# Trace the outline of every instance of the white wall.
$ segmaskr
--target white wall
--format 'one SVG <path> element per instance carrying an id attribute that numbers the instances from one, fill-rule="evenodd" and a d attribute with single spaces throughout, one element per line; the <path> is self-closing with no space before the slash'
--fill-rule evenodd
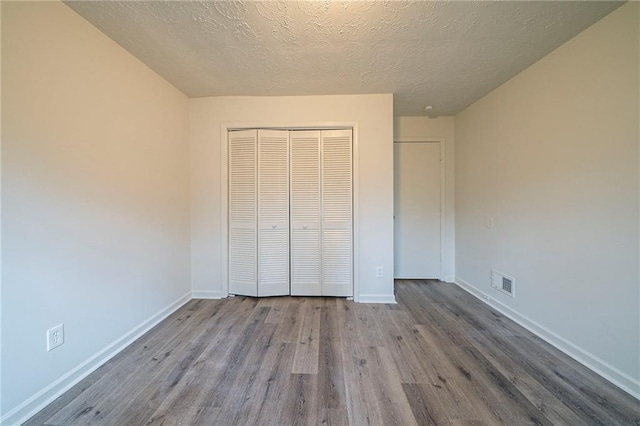
<path id="1" fill-rule="evenodd" d="M 638 4 L 629 2 L 456 116 L 456 271 L 460 284 L 476 292 L 490 295 L 493 303 L 554 343 L 627 389 L 640 396 L 639 338 L 639 173 L 639 91 Z M 516 278 L 516 298 L 512 299 L 492 289 L 489 278 L 491 267 Z M 496 221 L 493 230 L 484 226 L 485 219 L 490 216 Z"/>
<path id="2" fill-rule="evenodd" d="M 447 116 L 433 118 L 417 116 L 413 117 L 406 116 L 394 118 L 394 138 L 445 138 L 445 144 L 445 218 L 444 277 L 447 282 L 453 282 L 455 275 L 455 161 L 455 133 L 454 118 Z"/>
<path id="3" fill-rule="evenodd" d="M 185 300 L 189 293 L 189 239 L 188 98 L 60 2 L 2 2 L 2 125 L 2 222 L 2 413 L 7 424 L 13 424 L 96 362 L 83 363 L 129 332 L 142 330 L 137 327 Z M 45 331 L 61 322 L 65 325 L 65 344 L 47 353 Z M 68 372 L 72 374 L 59 382 L 55 382 Z"/>
<path id="4" fill-rule="evenodd" d="M 2 255 L 2 210 L 1 206 L 2 202 L 2 162 L 1 160 L 2 156 L 1 152 L 2 142 L 2 131 L 1 127 L 2 121 L 2 110 L 1 106 L 2 94 L 2 48 L 1 50 L 2 42 L 2 8 L 0 4 L 0 420 L 2 415 L 3 398 L 2 391 L 2 370 L 1 366 L 2 352 L 1 336 L 2 324 L 2 315 L 1 311 L 2 305 L 2 261 L 1 263 Z"/>
<path id="5" fill-rule="evenodd" d="M 221 215 L 226 206 L 222 198 L 221 183 L 225 158 L 221 158 L 221 126 L 225 123 L 292 126 L 325 123 L 358 123 L 357 152 L 359 195 L 359 256 L 356 262 L 359 266 L 360 297 L 367 300 L 387 301 L 393 299 L 393 128 L 392 95 L 356 95 L 350 96 L 254 97 L 223 97 L 190 99 L 191 185 L 192 287 L 196 296 L 219 297 L 224 291 L 221 277 L 223 253 L 223 227 Z M 385 267 L 384 278 L 376 278 L 375 274 L 377 265 Z"/>

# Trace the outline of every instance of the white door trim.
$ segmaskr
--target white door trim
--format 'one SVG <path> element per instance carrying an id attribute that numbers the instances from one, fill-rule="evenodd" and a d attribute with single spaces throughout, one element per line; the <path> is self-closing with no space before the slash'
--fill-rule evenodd
<path id="1" fill-rule="evenodd" d="M 254 129 L 309 130 L 323 130 L 352 129 L 353 158 L 352 163 L 353 185 L 353 298 L 355 302 L 360 302 L 359 269 L 359 151 L 358 122 L 293 122 L 277 123 L 269 122 L 265 123 L 255 122 L 235 122 L 231 123 L 222 123 L 220 130 L 220 170 L 221 216 L 220 228 L 222 232 L 221 247 L 221 261 L 220 280 L 221 298 L 229 297 L 228 262 L 228 135 L 229 130 Z"/>
<path id="2" fill-rule="evenodd" d="M 440 272 L 439 281 L 445 281 L 445 267 L 446 263 L 445 259 L 446 255 L 446 234 L 445 230 L 446 218 L 446 162 L 446 143 L 445 138 L 421 137 L 394 137 L 394 143 L 438 143 L 440 148 Z"/>

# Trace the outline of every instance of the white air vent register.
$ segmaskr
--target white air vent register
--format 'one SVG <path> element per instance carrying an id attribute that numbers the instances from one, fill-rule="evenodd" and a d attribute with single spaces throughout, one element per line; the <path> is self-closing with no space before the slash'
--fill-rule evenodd
<path id="1" fill-rule="evenodd" d="M 515 297 L 515 279 L 507 275 L 492 269 L 491 273 L 492 287 L 503 293 L 508 295 L 513 298 Z"/>

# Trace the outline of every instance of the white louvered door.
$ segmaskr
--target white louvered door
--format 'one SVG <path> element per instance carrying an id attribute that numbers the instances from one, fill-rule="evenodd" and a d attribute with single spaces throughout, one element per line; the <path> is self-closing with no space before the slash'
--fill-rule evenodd
<path id="1" fill-rule="evenodd" d="M 353 297 L 352 130 L 307 131 L 247 130 L 229 132 L 229 294 L 259 296 L 292 295 Z"/>
<path id="2" fill-rule="evenodd" d="M 322 296 L 353 296 L 352 273 L 353 265 L 352 252 L 352 130 L 333 130 L 321 132 L 322 175 L 321 177 L 322 187 L 321 191 L 322 197 L 321 209 L 322 215 Z"/>
<path id="3" fill-rule="evenodd" d="M 257 296 L 257 274 L 258 270 L 257 255 L 257 130 L 248 130 L 229 132 L 229 203 L 228 207 L 229 219 L 229 248 L 228 252 L 229 278 L 229 293 L 238 295 Z"/>
<path id="4" fill-rule="evenodd" d="M 320 131 L 292 131 L 290 152 L 291 166 L 290 186 L 291 190 L 291 295 L 322 296 L 321 268 L 320 197 Z"/>
<path id="5" fill-rule="evenodd" d="M 288 295 L 290 291 L 289 286 L 289 162 L 289 132 L 280 130 L 258 130 L 258 296 L 265 296 Z"/>

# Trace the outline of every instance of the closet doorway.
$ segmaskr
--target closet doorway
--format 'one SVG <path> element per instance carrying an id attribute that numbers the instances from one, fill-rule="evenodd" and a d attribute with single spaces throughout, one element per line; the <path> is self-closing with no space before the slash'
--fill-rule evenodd
<path id="1" fill-rule="evenodd" d="M 228 288 L 230 294 L 244 295 L 257 297 L 283 295 L 353 297 L 354 280 L 353 171 L 353 129 L 315 130 L 243 129 L 227 131 L 228 216 L 227 227 Z"/>

